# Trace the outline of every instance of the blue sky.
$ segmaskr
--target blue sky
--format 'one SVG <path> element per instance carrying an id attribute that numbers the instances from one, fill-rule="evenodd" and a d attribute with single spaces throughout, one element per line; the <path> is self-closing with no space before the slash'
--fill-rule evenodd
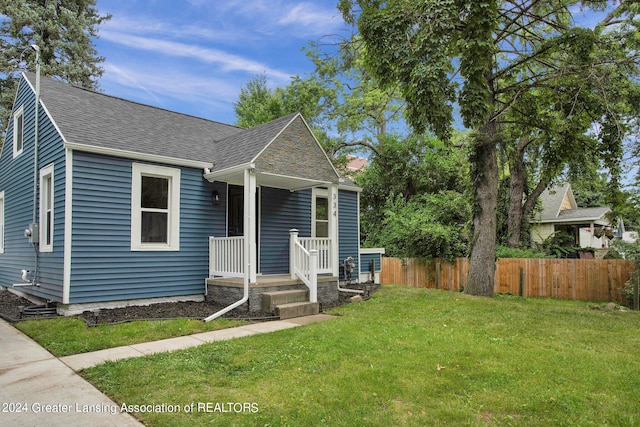
<path id="1" fill-rule="evenodd" d="M 312 40 L 317 40 L 326 35 L 345 33 L 347 29 L 336 7 L 337 0 L 302 1 L 294 0 L 127 0 L 97 0 L 97 8 L 101 14 L 111 13 L 113 18 L 99 27 L 99 37 L 95 42 L 99 55 L 105 57 L 104 74 L 98 83 L 105 93 L 138 102 L 227 123 L 234 123 L 233 102 L 237 101 L 239 91 L 252 77 L 264 73 L 271 85 L 286 85 L 292 75 L 304 75 L 312 70 L 312 64 L 301 49 Z"/>

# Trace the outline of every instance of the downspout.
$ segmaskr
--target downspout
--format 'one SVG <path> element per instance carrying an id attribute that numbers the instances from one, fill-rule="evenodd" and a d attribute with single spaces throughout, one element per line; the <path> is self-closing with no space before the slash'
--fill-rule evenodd
<path id="1" fill-rule="evenodd" d="M 34 273 L 31 282 L 31 286 L 36 286 L 37 282 L 39 261 L 38 244 L 39 246 L 39 235 L 33 235 L 39 233 L 37 218 L 38 188 L 39 176 L 38 172 L 39 158 L 39 114 L 40 92 L 40 49 L 38 45 L 32 43 L 31 47 L 36 53 L 36 77 L 35 100 L 35 104 L 34 145 L 34 152 L 33 195 L 33 202 L 32 223 L 29 227 L 31 231 L 31 239 L 33 246 L 35 255 L 34 264 Z"/>
<path id="2" fill-rule="evenodd" d="M 364 290 L 360 290 L 343 288 L 340 287 L 340 280 L 338 279 L 337 283 L 338 289 L 339 291 L 344 292 L 355 293 L 360 294 L 364 294 L 365 292 Z"/>
<path id="3" fill-rule="evenodd" d="M 34 225 L 37 221 L 37 199 L 38 177 L 38 160 L 39 152 L 38 154 L 39 136 L 39 109 L 40 87 L 40 48 L 35 44 L 31 46 L 36 53 L 36 75 L 35 104 L 34 145 L 34 174 L 33 197 L 33 207 L 32 222 Z"/>
<path id="4" fill-rule="evenodd" d="M 255 228 L 250 225 L 251 217 L 251 203 L 249 199 L 252 191 L 255 195 L 255 185 L 251 185 L 251 172 L 249 168 L 244 171 L 245 192 L 244 197 L 245 227 L 244 228 L 244 257 L 246 264 L 245 263 L 244 280 L 244 290 L 242 299 L 232 304 L 205 318 L 204 321 L 207 322 L 211 321 L 232 310 L 248 301 L 249 297 L 249 285 L 251 277 L 251 272 L 253 267 L 251 262 L 253 258 L 250 254 L 251 250 L 251 242 L 254 238 L 253 231 Z"/>
<path id="5" fill-rule="evenodd" d="M 207 322 L 211 321 L 232 310 L 243 304 L 248 300 L 249 296 L 249 272 L 247 267 L 244 276 L 244 291 L 243 298 L 229 306 L 224 308 L 213 314 L 205 318 L 204 321 Z"/>

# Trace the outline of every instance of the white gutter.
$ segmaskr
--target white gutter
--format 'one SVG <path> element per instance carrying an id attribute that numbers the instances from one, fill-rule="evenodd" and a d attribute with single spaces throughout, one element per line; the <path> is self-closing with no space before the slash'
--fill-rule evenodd
<path id="1" fill-rule="evenodd" d="M 157 163 L 194 168 L 199 169 L 211 168 L 213 163 L 207 162 L 191 160 L 146 153 L 135 152 L 126 150 L 89 145 L 80 143 L 68 142 L 68 141 L 64 143 L 64 148 L 72 149 L 72 150 L 90 153 L 143 161 L 147 161 Z"/>

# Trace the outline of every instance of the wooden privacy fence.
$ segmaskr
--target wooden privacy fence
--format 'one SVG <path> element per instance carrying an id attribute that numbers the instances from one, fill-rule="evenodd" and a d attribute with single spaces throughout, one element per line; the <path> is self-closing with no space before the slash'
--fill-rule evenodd
<path id="1" fill-rule="evenodd" d="M 635 269 L 634 261 L 618 260 L 545 259 L 498 259 L 496 266 L 494 292 L 531 297 L 555 298 L 590 301 L 615 301 L 622 302 L 621 290 Z M 436 288 L 457 291 L 464 287 L 469 269 L 469 259 L 459 258 L 452 262 L 436 259 L 430 260 L 386 258 L 382 260 L 381 284 L 393 284 L 421 288 Z"/>

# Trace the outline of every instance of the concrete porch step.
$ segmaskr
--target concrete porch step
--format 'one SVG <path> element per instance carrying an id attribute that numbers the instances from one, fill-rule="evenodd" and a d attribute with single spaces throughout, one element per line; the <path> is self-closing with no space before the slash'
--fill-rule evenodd
<path id="1" fill-rule="evenodd" d="M 294 302 L 292 303 L 280 304 L 275 307 L 275 315 L 280 317 L 281 320 L 286 319 L 305 316 L 319 314 L 319 303 L 303 302 Z"/>
<path id="2" fill-rule="evenodd" d="M 264 314 L 273 312 L 276 306 L 284 304 L 300 302 L 309 302 L 309 290 L 299 290 L 295 289 L 293 290 L 266 292 L 262 294 L 262 306 Z"/>

